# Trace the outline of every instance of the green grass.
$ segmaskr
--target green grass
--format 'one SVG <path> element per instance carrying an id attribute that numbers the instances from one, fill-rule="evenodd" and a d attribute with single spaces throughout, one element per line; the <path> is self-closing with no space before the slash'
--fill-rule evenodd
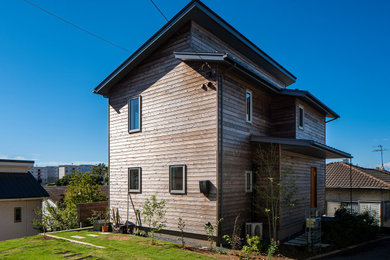
<path id="1" fill-rule="evenodd" d="M 79 259 L 85 257 L 90 257 L 84 259 L 210 259 L 209 256 L 196 253 L 178 248 L 177 244 L 160 241 L 158 246 L 153 246 L 149 244 L 143 244 L 151 239 L 134 236 L 117 234 L 100 234 L 99 232 L 87 231 L 75 231 L 69 232 L 54 233 L 53 235 L 89 243 L 106 247 L 105 249 L 101 249 L 85 245 L 78 244 L 58 239 L 41 240 L 43 236 L 36 236 L 17 239 L 0 242 L 0 259 Z M 118 236 L 131 237 L 127 240 L 113 240 L 108 238 L 114 236 Z M 70 237 L 76 235 L 84 237 L 84 239 L 77 239 Z M 94 233 L 100 237 L 90 237 L 85 235 Z"/>

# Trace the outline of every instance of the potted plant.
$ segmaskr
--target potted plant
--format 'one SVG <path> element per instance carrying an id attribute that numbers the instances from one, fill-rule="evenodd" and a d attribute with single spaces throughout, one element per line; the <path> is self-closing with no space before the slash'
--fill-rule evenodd
<path id="1" fill-rule="evenodd" d="M 90 222 L 93 223 L 95 231 L 102 230 L 102 232 L 106 232 L 108 231 L 109 223 L 109 211 L 97 211 L 93 210 L 92 212 L 92 216 L 89 219 Z"/>
<path id="2" fill-rule="evenodd" d="M 112 221 L 112 228 L 115 233 L 119 233 L 120 232 L 120 228 L 121 224 L 120 221 L 120 217 L 118 208 L 116 208 L 116 211 L 113 207 L 112 212 L 112 217 L 111 215 Z"/>

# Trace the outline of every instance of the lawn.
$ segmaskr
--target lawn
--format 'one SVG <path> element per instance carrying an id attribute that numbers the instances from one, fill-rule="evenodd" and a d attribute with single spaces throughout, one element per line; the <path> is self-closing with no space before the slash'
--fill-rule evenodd
<path id="1" fill-rule="evenodd" d="M 100 232 L 86 231 L 74 231 L 70 232 L 53 233 L 53 235 L 89 243 L 100 246 L 104 246 L 104 249 L 96 248 L 91 246 L 78 244 L 63 240 L 46 238 L 40 235 L 36 236 L 17 239 L 0 242 L 0 259 L 10 259 L 209 259 L 218 257 L 218 255 L 212 256 L 181 249 L 176 244 L 162 241 L 158 241 L 158 245 L 154 246 L 150 245 L 150 239 L 136 236 L 117 234 L 101 234 Z M 82 239 L 72 238 L 72 236 L 80 236 L 85 237 Z M 97 237 L 91 237 L 86 235 L 88 234 L 97 235 Z"/>

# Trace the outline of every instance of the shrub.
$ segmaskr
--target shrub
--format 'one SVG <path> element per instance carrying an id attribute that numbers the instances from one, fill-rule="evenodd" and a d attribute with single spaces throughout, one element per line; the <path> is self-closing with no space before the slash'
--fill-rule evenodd
<path id="1" fill-rule="evenodd" d="M 365 212 L 361 214 L 351 212 L 345 208 L 341 208 L 335 212 L 335 216 L 333 221 L 325 222 L 323 224 L 323 232 L 324 230 L 323 241 L 326 243 L 332 243 L 336 245 L 341 247 L 373 239 L 375 238 L 379 230 L 377 224 L 376 220 L 369 212 Z"/>
<path id="2" fill-rule="evenodd" d="M 145 221 L 148 225 L 150 229 L 150 236 L 152 240 L 152 245 L 156 244 L 155 237 L 155 233 L 159 232 L 161 229 L 165 227 L 166 220 L 165 219 L 166 210 L 165 209 L 164 210 L 166 201 L 165 200 L 159 201 L 157 201 L 156 196 L 152 195 L 150 199 L 147 198 L 144 204 L 142 211 L 143 216 Z"/>

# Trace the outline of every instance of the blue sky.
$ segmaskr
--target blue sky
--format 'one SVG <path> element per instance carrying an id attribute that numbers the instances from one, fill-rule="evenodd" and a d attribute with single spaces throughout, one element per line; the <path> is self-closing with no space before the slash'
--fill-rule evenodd
<path id="1" fill-rule="evenodd" d="M 308 90 L 342 116 L 327 125 L 327 144 L 353 154 L 354 162 L 362 166 L 373 167 L 379 165 L 379 154 L 372 151 L 379 143 L 390 149 L 390 117 L 388 105 L 390 83 L 386 80 L 389 74 L 390 42 L 390 1 L 329 0 L 319 1 L 259 1 L 203 0 L 208 6 L 297 77 L 297 82 L 289 87 Z M 2 0 L 0 11 L 0 158 L 15 158 L 34 159 L 38 165 L 53 165 L 63 163 L 107 162 L 108 133 L 107 128 L 107 100 L 92 93 L 92 89 L 131 54 L 110 45 L 72 27 L 19 0 Z M 42 7 L 86 29 L 130 50 L 134 51 L 165 23 L 163 17 L 158 13 L 149 0 L 130 1 L 30 0 Z M 169 19 L 187 4 L 189 0 L 154 0 Z M 390 151 L 384 153 L 384 160 L 390 169 Z"/>

